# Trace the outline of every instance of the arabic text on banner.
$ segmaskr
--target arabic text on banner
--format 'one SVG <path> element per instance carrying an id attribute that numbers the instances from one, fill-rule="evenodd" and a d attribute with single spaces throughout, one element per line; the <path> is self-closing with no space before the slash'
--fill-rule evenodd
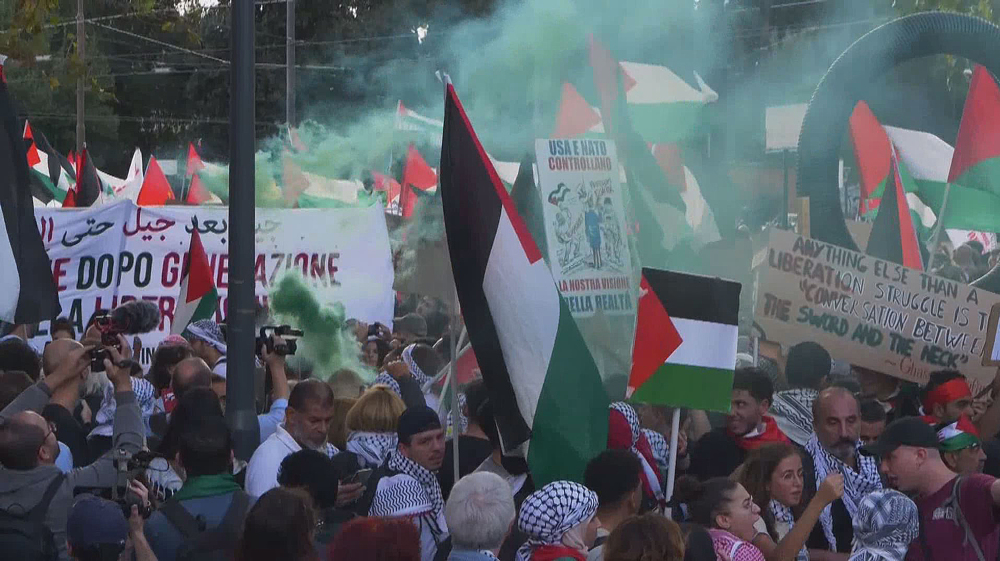
<path id="1" fill-rule="evenodd" d="M 63 313 L 80 331 L 97 308 L 110 309 L 133 298 L 156 302 L 163 318 L 159 330 L 142 336 L 142 363 L 146 366 L 157 343 L 170 333 L 171 323 L 180 293 L 180 283 L 195 217 L 221 302 L 215 320 L 224 323 L 229 281 L 229 261 L 227 251 L 229 236 L 228 210 L 223 207 L 138 207 L 128 200 L 103 207 L 83 210 L 36 209 L 36 219 L 52 265 Z M 391 325 L 394 310 L 393 275 L 388 234 L 382 207 L 376 206 L 360 209 L 256 209 L 256 230 L 255 291 L 258 303 L 266 306 L 268 292 L 285 271 L 300 271 L 320 302 L 327 306 L 342 302 L 348 317 Z M 32 344 L 40 349 L 48 339 L 48 322 L 43 323 Z"/>

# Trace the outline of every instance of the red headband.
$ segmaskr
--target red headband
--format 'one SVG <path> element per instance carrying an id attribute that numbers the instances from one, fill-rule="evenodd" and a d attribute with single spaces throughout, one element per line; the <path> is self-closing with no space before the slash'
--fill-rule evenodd
<path id="1" fill-rule="evenodd" d="M 954 401 L 972 396 L 971 391 L 965 379 L 961 378 L 955 378 L 944 383 L 932 390 L 928 394 L 923 400 L 924 413 L 928 415 L 932 414 L 933 410 L 933 406 L 939 404 L 943 406 Z"/>

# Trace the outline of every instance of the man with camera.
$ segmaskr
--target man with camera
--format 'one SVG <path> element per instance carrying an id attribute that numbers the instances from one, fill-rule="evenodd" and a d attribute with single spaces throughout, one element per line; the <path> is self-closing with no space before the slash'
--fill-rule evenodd
<path id="1" fill-rule="evenodd" d="M 0 547 L 10 559 L 29 559 L 41 547 L 56 548 L 60 560 L 68 560 L 65 535 L 68 515 L 76 488 L 110 488 L 117 483 L 118 475 L 114 459 L 110 454 L 98 459 L 89 466 L 75 469 L 64 475 L 55 465 L 59 450 L 54 428 L 39 414 L 54 395 L 66 385 L 74 384 L 86 371 L 91 362 L 90 347 L 80 346 L 67 353 L 61 364 L 41 381 L 24 391 L 0 413 L 0 511 Z M 134 454 L 143 446 L 144 427 L 130 380 L 131 350 L 124 337 L 120 335 L 118 348 L 109 345 L 104 363 L 109 380 L 114 385 L 116 406 L 112 449 Z M 4 531 L 20 524 L 29 528 L 28 535 Z M 31 512 L 45 522 L 39 526 L 31 523 Z"/>

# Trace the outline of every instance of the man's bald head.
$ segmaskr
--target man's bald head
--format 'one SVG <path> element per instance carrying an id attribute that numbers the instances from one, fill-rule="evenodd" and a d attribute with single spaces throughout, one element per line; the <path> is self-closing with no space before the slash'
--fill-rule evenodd
<path id="1" fill-rule="evenodd" d="M 48 423 L 37 413 L 30 411 L 18 413 L 7 419 L 0 422 L 0 465 L 8 469 L 23 471 L 32 469 L 38 466 L 41 460 L 39 451 L 49 438 L 48 431 Z M 58 445 L 53 437 L 53 441 L 47 453 L 46 458 L 50 455 L 53 462 L 58 454 Z M 52 454 L 51 446 L 55 446 L 55 455 Z"/>
<path id="2" fill-rule="evenodd" d="M 855 457 L 856 447 L 860 437 L 860 417 L 858 401 L 849 390 L 839 387 L 831 387 L 819 393 L 813 405 L 813 417 L 814 430 L 821 445 L 834 456 L 846 462 L 852 462 Z"/>
<path id="3" fill-rule="evenodd" d="M 64 361 L 70 352 L 83 347 L 82 344 L 72 339 L 58 339 L 52 341 L 45 347 L 42 358 L 42 364 L 43 372 L 47 375 L 52 374 Z"/>
<path id="4" fill-rule="evenodd" d="M 176 398 L 179 399 L 189 390 L 196 387 L 200 387 L 211 388 L 212 382 L 212 372 L 205 361 L 198 357 L 190 357 L 178 363 L 172 378 L 171 387 Z"/>

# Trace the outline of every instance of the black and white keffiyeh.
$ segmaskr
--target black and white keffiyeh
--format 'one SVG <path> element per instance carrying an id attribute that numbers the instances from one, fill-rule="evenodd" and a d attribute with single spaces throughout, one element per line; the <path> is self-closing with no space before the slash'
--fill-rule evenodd
<path id="1" fill-rule="evenodd" d="M 519 529 L 529 537 L 517 552 L 517 561 L 530 561 L 533 549 L 545 545 L 561 545 L 565 534 L 582 523 L 588 522 L 595 514 L 598 507 L 598 498 L 596 493 L 577 483 L 568 481 L 557 481 L 548 484 L 528 496 L 522 504 L 517 523 Z"/>
<path id="2" fill-rule="evenodd" d="M 918 508 L 912 500 L 896 490 L 876 490 L 863 498 L 858 506 L 857 515 L 853 517 L 854 539 L 850 561 L 902 561 L 905 557 L 910 543 L 918 538 L 919 532 Z"/>
<path id="3" fill-rule="evenodd" d="M 94 417 L 95 427 L 87 437 L 98 436 L 112 437 L 113 433 L 113 424 L 116 411 L 115 391 L 113 384 L 105 383 L 103 390 L 103 395 L 100 408 Z M 130 383 L 144 422 L 154 413 L 156 390 L 150 382 L 142 378 L 130 377 Z"/>
<path id="4" fill-rule="evenodd" d="M 769 503 L 769 509 L 776 522 L 785 525 L 790 529 L 795 523 L 794 515 L 792 509 L 773 499 Z M 808 561 L 809 557 L 807 548 L 804 545 L 796 555 L 796 561 Z M 780 542 L 781 536 L 778 537 Z"/>
<path id="5" fill-rule="evenodd" d="M 377 375 L 372 385 L 386 385 L 398 396 L 402 396 L 400 387 L 398 383 L 391 375 L 384 371 Z"/>
<path id="6" fill-rule="evenodd" d="M 425 517 L 436 542 L 441 544 L 442 538 L 448 533 L 444 515 L 444 508 L 445 504 L 439 482 L 434 474 L 413 461 L 394 451 L 389 454 L 387 465 L 391 469 L 406 475 L 419 483 L 430 506 L 430 511 Z M 383 493 L 376 493 L 377 497 Z"/>
<path id="7" fill-rule="evenodd" d="M 669 444 L 664 436 L 658 432 L 650 429 L 642 429 L 642 433 L 646 438 L 652 451 L 654 459 L 663 470 L 668 465 L 669 459 Z"/>
<path id="8" fill-rule="evenodd" d="M 844 490 L 842 501 L 852 519 L 856 518 L 861 500 L 868 494 L 883 488 L 878 465 L 873 457 L 864 455 L 857 451 L 861 446 L 861 441 L 856 443 L 857 471 L 851 468 L 828 452 L 819 442 L 817 436 L 813 434 L 805 447 L 812 459 L 815 466 L 817 490 L 829 474 L 836 473 L 844 476 Z M 821 514 L 820 521 L 831 551 L 836 551 L 837 543 L 833 530 L 832 511 L 831 505 L 827 505 Z"/>
<path id="9" fill-rule="evenodd" d="M 456 430 L 453 424 L 452 414 L 451 410 L 447 413 L 447 425 L 450 430 L 451 434 L 465 434 L 468 428 L 468 419 L 465 415 L 464 412 L 467 407 L 467 399 L 464 392 L 458 392 L 459 408 L 459 425 L 456 429 L 460 432 L 453 432 Z"/>
<path id="10" fill-rule="evenodd" d="M 783 433 L 796 443 L 803 446 L 807 443 L 813 432 L 813 419 L 812 410 L 813 404 L 818 395 L 818 391 L 813 389 L 792 389 L 776 393 L 769 412 L 776 422 Z"/>
<path id="11" fill-rule="evenodd" d="M 405 348 L 401 354 L 401 359 L 408 368 L 413 377 L 420 386 L 422 388 L 432 380 L 432 378 L 423 372 L 419 365 L 417 364 L 412 355 L 413 350 L 416 346 L 414 343 Z"/>
<path id="12" fill-rule="evenodd" d="M 363 468 L 376 468 L 382 465 L 391 452 L 397 449 L 398 437 L 396 433 L 382 433 L 355 431 L 349 435 L 346 445 L 346 450 L 357 455 Z"/>
<path id="13" fill-rule="evenodd" d="M 207 319 L 195 321 L 186 327 L 185 331 L 190 335 L 209 344 L 219 352 L 223 354 L 227 354 L 227 347 L 225 338 L 218 324 L 214 321 Z"/>

